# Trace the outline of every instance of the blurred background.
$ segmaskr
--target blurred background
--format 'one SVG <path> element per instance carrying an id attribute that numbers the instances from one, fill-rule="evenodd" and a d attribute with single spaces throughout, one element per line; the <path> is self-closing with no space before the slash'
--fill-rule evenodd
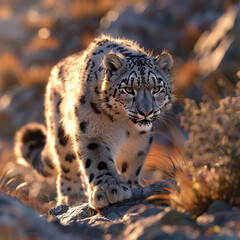
<path id="1" fill-rule="evenodd" d="M 177 148 L 181 147 L 188 136 L 188 132 L 183 132 L 179 126 L 179 115 L 182 111 L 184 98 L 190 98 L 199 102 L 203 97 L 212 99 L 216 103 L 223 97 L 231 93 L 240 76 L 240 8 L 238 0 L 180 0 L 59 0 L 0 0 L 0 191 L 6 191 L 16 195 L 29 204 L 29 199 L 41 198 L 47 201 L 54 199 L 54 191 L 46 190 L 48 185 L 41 177 L 34 175 L 32 170 L 26 166 L 17 166 L 12 149 L 14 134 L 19 127 L 30 121 L 44 122 L 43 111 L 43 101 L 44 91 L 51 68 L 62 58 L 86 48 L 95 37 L 101 34 L 108 34 L 114 37 L 122 37 L 134 40 L 146 49 L 158 54 L 164 49 L 169 51 L 173 55 L 175 63 L 173 73 L 175 93 L 177 101 L 172 112 L 157 127 L 153 148 L 149 155 L 149 161 L 157 165 L 159 157 L 166 153 L 166 147 L 173 151 L 178 152 Z"/>

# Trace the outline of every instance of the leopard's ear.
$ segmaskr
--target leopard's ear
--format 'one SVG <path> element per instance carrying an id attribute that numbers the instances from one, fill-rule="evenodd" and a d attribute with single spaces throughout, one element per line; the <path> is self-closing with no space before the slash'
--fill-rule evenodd
<path id="1" fill-rule="evenodd" d="M 172 56 L 167 52 L 165 50 L 162 54 L 157 57 L 155 61 L 156 61 L 156 64 L 158 68 L 164 70 L 162 71 L 170 72 L 173 65 L 173 60 Z"/>
<path id="2" fill-rule="evenodd" d="M 116 71 L 122 68 L 124 64 L 124 62 L 122 58 L 115 54 L 111 53 L 109 54 L 107 54 L 104 58 L 103 63 L 104 61 L 104 67 L 109 70 L 114 71 Z"/>

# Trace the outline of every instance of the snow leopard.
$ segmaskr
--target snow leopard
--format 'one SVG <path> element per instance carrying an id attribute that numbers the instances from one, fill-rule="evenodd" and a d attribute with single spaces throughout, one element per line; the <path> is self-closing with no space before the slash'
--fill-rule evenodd
<path id="1" fill-rule="evenodd" d="M 161 118 L 167 110 L 171 108 L 173 102 L 171 69 L 173 64 L 172 56 L 166 51 L 156 56 L 146 51 L 135 42 L 131 40 L 110 37 L 104 35 L 95 39 L 85 51 L 70 56 L 62 60 L 53 67 L 47 84 L 45 96 L 45 112 L 46 126 L 39 123 L 28 123 L 16 132 L 14 147 L 17 158 L 22 158 L 41 174 L 46 177 L 56 176 L 57 204 L 69 204 L 70 197 L 74 195 L 80 200 L 88 199 L 90 206 L 94 209 L 100 209 L 131 198 L 132 194 L 132 188 L 141 187 L 141 179 L 142 167 L 153 140 L 153 123 L 157 118 Z"/>

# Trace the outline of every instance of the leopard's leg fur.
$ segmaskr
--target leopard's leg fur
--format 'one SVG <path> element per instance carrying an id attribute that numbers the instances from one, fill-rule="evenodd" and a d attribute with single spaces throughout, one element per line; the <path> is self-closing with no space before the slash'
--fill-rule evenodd
<path id="1" fill-rule="evenodd" d="M 63 106 L 63 99 L 60 97 L 63 96 L 64 87 L 62 81 L 55 77 L 52 79 L 50 78 L 47 88 L 45 98 L 46 120 L 48 132 L 48 141 L 51 147 L 54 158 L 58 166 L 57 186 L 58 204 L 69 204 L 69 196 L 75 196 L 79 202 L 85 201 L 85 196 L 83 187 L 81 179 L 81 174 L 79 169 L 79 165 L 76 154 L 73 150 L 73 143 L 71 138 L 63 121 L 63 116 L 67 113 Z M 71 122 L 69 118 L 69 124 Z"/>
<path id="2" fill-rule="evenodd" d="M 116 163 L 119 173 L 123 176 L 126 181 L 132 188 L 136 188 L 141 187 L 141 181 L 140 177 L 142 168 L 146 157 L 150 149 L 153 138 L 152 135 L 152 131 L 139 131 L 133 130 L 129 128 L 126 133 L 126 139 L 119 150 L 118 154 L 116 158 Z"/>

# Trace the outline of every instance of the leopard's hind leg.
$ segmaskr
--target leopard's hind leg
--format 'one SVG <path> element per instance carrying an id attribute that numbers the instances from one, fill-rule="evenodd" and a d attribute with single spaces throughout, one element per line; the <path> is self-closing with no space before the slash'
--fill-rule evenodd
<path id="1" fill-rule="evenodd" d="M 71 118 L 67 115 L 69 114 L 68 110 L 64 106 L 64 100 L 62 96 L 65 94 L 64 84 L 62 80 L 55 75 L 58 73 L 57 68 L 53 72 L 51 76 L 46 90 L 45 101 L 45 109 L 47 127 L 48 133 L 47 138 L 48 144 L 52 150 L 52 153 L 58 165 L 57 188 L 58 204 L 66 204 L 73 203 L 73 204 L 85 201 L 84 187 L 82 183 L 81 174 L 78 161 L 77 156 L 73 149 L 73 141 L 71 133 L 69 133 L 66 127 L 67 124 L 72 125 Z M 66 120 L 64 125 L 64 119 Z"/>

